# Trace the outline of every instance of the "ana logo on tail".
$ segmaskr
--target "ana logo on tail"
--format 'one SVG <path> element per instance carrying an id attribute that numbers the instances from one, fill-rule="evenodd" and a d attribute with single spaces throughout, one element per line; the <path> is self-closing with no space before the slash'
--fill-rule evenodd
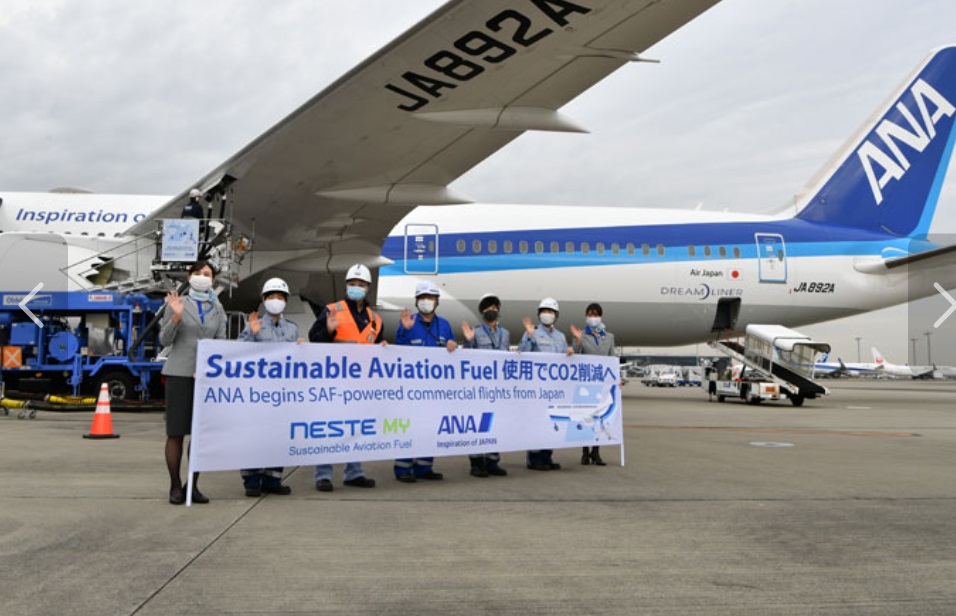
<path id="1" fill-rule="evenodd" d="M 919 111 L 919 120 L 909 108 L 900 100 L 895 107 L 909 125 L 910 130 L 885 118 L 878 125 L 875 132 L 882 142 L 883 149 L 871 141 L 867 141 L 856 151 L 870 185 L 876 204 L 880 205 L 883 200 L 882 189 L 892 180 L 901 180 L 910 166 L 910 161 L 896 142 L 900 142 L 921 153 L 936 135 L 935 125 L 944 117 L 952 116 L 956 110 L 953 105 L 923 79 L 918 79 L 909 91 Z M 882 175 L 877 179 L 874 164 L 883 170 Z M 935 108 L 931 114 L 930 105 Z"/>

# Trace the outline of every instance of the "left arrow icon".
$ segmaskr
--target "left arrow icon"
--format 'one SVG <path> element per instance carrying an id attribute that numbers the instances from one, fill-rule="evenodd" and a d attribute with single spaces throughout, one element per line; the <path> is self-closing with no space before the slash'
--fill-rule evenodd
<path id="1" fill-rule="evenodd" d="M 43 324 L 27 307 L 27 303 L 34 298 L 37 292 L 43 288 L 43 284 L 41 281 L 33 290 L 18 303 L 21 310 L 35 322 L 37 326 L 42 328 Z"/>

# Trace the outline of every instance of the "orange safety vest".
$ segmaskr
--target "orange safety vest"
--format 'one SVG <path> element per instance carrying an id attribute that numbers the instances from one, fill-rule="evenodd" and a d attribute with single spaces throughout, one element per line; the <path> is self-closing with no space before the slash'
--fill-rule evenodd
<path id="1" fill-rule="evenodd" d="M 339 320 L 333 342 L 346 342 L 364 344 L 371 344 L 375 342 L 382 327 L 382 320 L 380 316 L 369 308 L 370 318 L 369 324 L 359 332 L 358 326 L 346 302 L 340 301 L 326 306 L 330 312 L 335 312 Z"/>

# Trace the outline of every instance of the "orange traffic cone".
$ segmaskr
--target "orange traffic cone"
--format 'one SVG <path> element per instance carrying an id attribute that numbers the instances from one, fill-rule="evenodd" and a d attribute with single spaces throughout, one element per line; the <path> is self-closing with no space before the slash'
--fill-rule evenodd
<path id="1" fill-rule="evenodd" d="M 120 438 L 118 434 L 113 434 L 110 407 L 110 398 L 107 383 L 102 383 L 93 419 L 91 431 L 89 434 L 83 435 L 84 438 L 99 439 Z"/>

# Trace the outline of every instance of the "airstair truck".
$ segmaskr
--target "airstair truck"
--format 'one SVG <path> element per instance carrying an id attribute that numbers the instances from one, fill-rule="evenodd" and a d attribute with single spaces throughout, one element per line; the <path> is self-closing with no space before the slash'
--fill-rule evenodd
<path id="1" fill-rule="evenodd" d="M 828 389 L 812 379 L 817 354 L 829 352 L 830 344 L 815 341 L 797 331 L 778 325 L 751 324 L 747 326 L 743 341 L 731 338 L 719 339 L 711 345 L 740 364 L 740 368 L 727 378 L 710 373 L 707 392 L 721 402 L 728 397 L 739 397 L 752 404 L 787 397 L 794 406 L 801 406 L 805 400 L 828 394 Z"/>

